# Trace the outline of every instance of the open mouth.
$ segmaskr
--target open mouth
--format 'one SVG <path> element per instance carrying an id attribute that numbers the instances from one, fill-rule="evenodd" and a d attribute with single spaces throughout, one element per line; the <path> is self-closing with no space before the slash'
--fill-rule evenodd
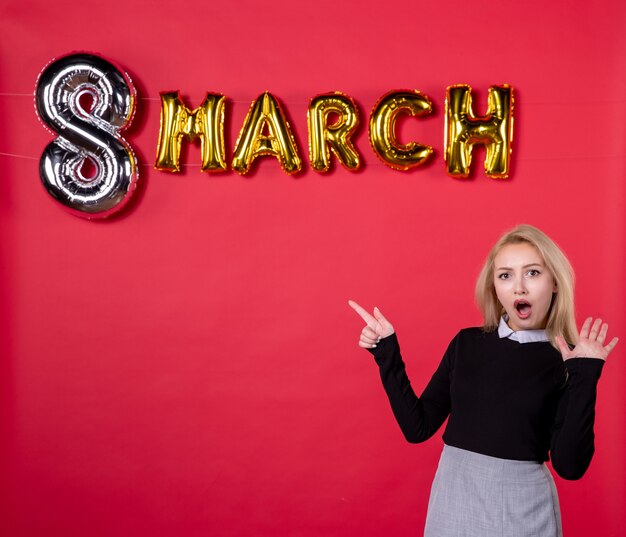
<path id="1" fill-rule="evenodd" d="M 530 316 L 531 311 L 531 307 L 530 303 L 524 300 L 515 300 L 514 306 L 517 312 L 518 317 L 524 319 Z"/>

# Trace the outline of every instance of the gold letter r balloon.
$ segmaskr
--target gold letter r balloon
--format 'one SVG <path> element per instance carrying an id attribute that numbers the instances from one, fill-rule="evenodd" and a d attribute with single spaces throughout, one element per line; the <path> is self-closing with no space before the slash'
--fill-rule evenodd
<path id="1" fill-rule="evenodd" d="M 360 157 L 353 144 L 351 138 L 358 126 L 358 111 L 356 103 L 349 97 L 339 92 L 319 95 L 311 100 L 307 113 L 309 136 L 309 150 L 311 165 L 316 171 L 325 172 L 329 170 L 330 164 L 330 151 L 334 153 L 342 165 L 349 170 L 357 170 L 360 165 Z M 332 114 L 336 114 L 338 119 L 329 125 L 329 118 Z"/>

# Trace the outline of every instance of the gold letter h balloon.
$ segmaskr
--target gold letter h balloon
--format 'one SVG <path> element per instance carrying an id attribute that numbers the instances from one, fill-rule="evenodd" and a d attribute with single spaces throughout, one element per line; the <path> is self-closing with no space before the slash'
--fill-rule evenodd
<path id="1" fill-rule="evenodd" d="M 485 173 L 492 178 L 508 178 L 513 128 L 513 119 L 512 115 L 513 103 L 512 89 L 509 85 L 494 86 L 489 89 L 487 114 L 482 117 L 474 117 L 472 110 L 471 87 L 466 85 L 458 85 L 447 88 L 446 107 L 446 119 L 445 140 L 447 171 L 451 176 L 464 177 L 469 176 L 473 145 L 479 143 L 486 145 Z"/>

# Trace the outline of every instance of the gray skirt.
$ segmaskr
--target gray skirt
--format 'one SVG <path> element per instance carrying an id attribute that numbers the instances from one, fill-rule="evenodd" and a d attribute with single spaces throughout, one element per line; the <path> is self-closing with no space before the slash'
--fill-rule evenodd
<path id="1" fill-rule="evenodd" d="M 429 501 L 424 537 L 562 537 L 561 520 L 557 493 L 553 478 L 545 464 L 531 461 L 517 461 L 492 457 L 445 445 L 434 480 Z"/>

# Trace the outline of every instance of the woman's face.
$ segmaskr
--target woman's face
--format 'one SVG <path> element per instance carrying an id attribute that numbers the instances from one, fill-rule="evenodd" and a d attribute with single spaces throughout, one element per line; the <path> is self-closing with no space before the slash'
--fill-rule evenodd
<path id="1" fill-rule="evenodd" d="M 549 309 L 552 301 L 553 293 L 557 292 L 556 284 L 552 275 L 546 267 L 542 257 L 535 247 L 528 243 L 517 243 L 504 246 L 496 256 L 494 262 L 494 285 L 497 296 L 509 317 L 508 326 L 515 331 L 545 328 Z"/>

